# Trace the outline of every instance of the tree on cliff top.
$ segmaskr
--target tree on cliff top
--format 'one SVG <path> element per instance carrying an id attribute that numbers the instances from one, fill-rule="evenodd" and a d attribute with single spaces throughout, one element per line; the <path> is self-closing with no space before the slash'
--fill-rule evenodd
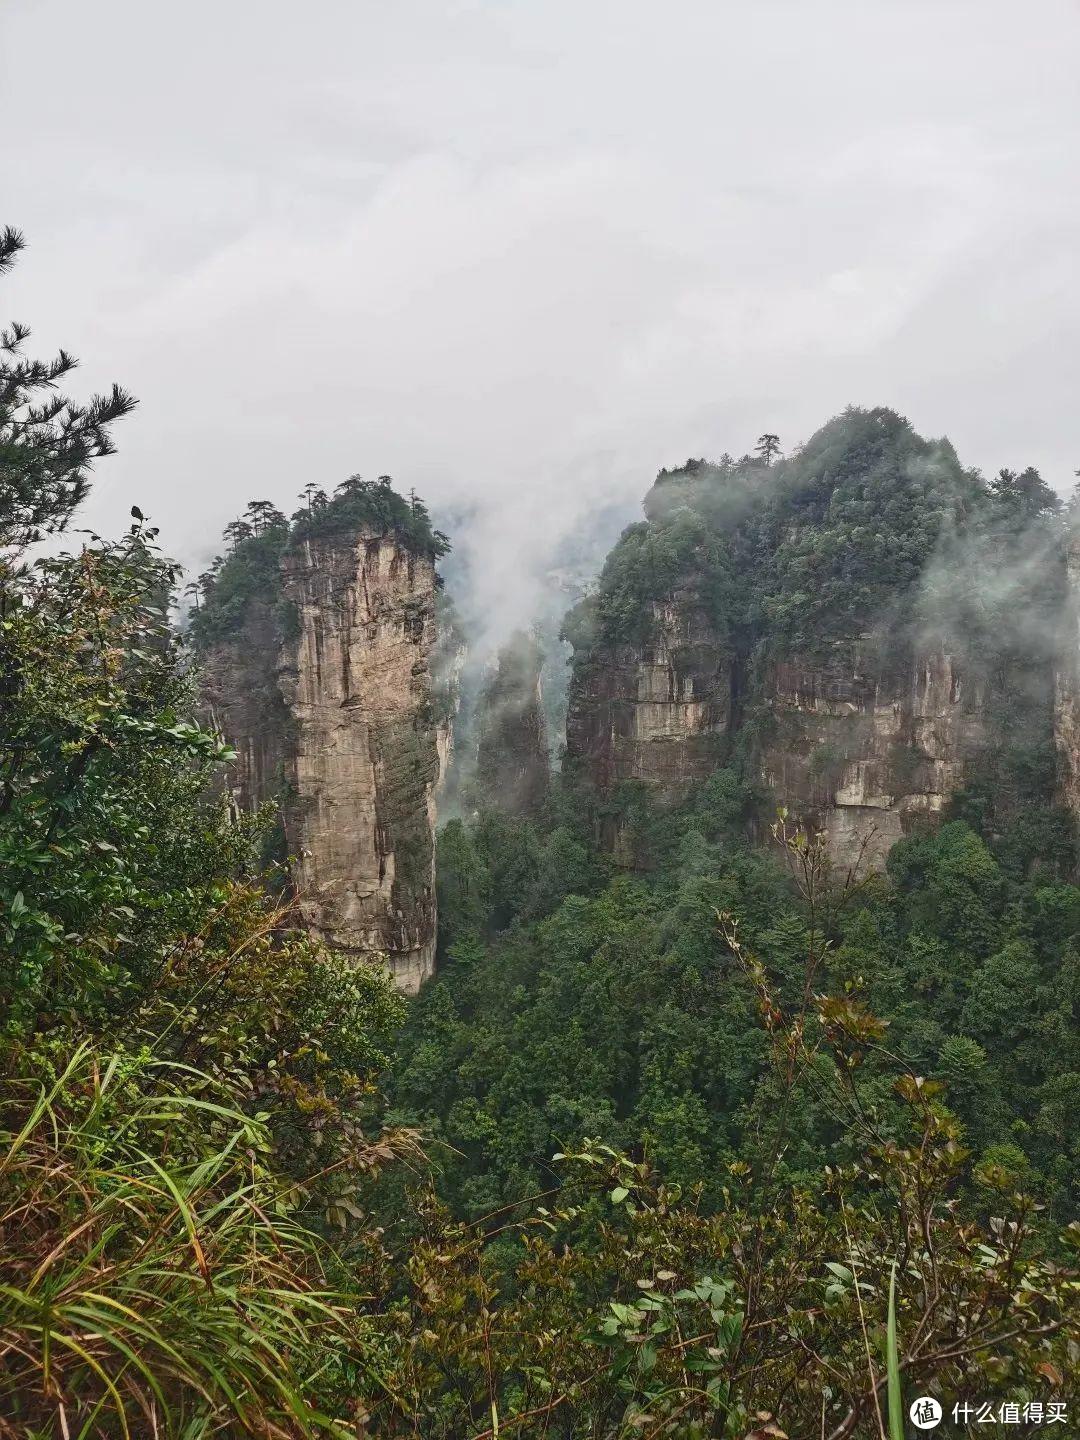
<path id="1" fill-rule="evenodd" d="M 291 537 L 292 543 L 320 535 L 335 534 L 369 526 L 380 532 L 391 532 L 414 553 L 436 559 L 450 550 L 450 541 L 444 533 L 432 527 L 428 510 L 413 491 L 407 499 L 394 490 L 390 475 L 380 475 L 376 481 L 366 481 L 358 474 L 353 474 L 340 483 L 328 503 L 296 513 Z"/>
<path id="2" fill-rule="evenodd" d="M 989 483 L 988 490 L 993 497 L 1008 508 L 1032 517 L 1048 513 L 1057 513 L 1062 507 L 1061 499 L 1051 487 L 1047 485 L 1037 470 L 1030 466 L 1018 473 L 1006 468 L 1001 469 L 996 477 Z"/>
<path id="3" fill-rule="evenodd" d="M 762 435 L 756 456 L 717 462 L 691 461 L 677 471 L 662 471 L 644 503 L 647 524 L 629 527 L 607 560 L 592 608 L 598 618 L 595 636 L 606 642 L 640 636 L 653 604 L 666 602 L 680 588 L 696 592 L 719 632 L 740 635 L 748 649 L 757 638 L 787 652 L 820 650 L 865 629 L 884 608 L 904 611 L 943 533 L 987 501 L 987 489 L 976 475 L 962 468 L 949 442 L 925 440 L 903 417 L 883 407 L 867 410 L 852 407 L 826 424 L 795 454 L 780 460 L 776 436 Z"/>
<path id="4" fill-rule="evenodd" d="M 266 499 L 249 501 L 245 511 L 245 519 L 250 526 L 253 534 L 259 535 L 268 529 L 285 527 L 288 523 L 285 514 Z"/>
<path id="5" fill-rule="evenodd" d="M 770 466 L 781 453 L 781 449 L 778 434 L 768 432 L 760 436 L 754 451 L 759 456 L 766 467 Z"/>
<path id="6" fill-rule="evenodd" d="M 293 514 L 291 526 L 282 512 L 266 500 L 250 501 L 243 516 L 230 522 L 223 535 L 229 547 L 227 555 L 216 558 L 209 572 L 200 578 L 203 602 L 191 616 L 191 634 L 197 646 L 227 638 L 241 628 L 249 603 L 256 599 L 280 608 L 283 627 L 289 623 L 281 586 L 280 561 L 286 549 L 318 536 L 347 536 L 366 529 L 394 535 L 409 551 L 435 560 L 449 551 L 450 543 L 443 531 L 433 528 L 427 508 L 413 490 L 407 499 L 394 490 L 390 476 L 383 475 L 371 483 L 355 473 L 339 484 L 331 498 L 311 483 L 301 492 L 305 505 Z"/>

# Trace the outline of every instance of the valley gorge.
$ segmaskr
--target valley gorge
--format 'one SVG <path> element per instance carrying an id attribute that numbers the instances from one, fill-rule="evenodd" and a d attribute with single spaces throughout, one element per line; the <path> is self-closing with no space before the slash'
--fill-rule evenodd
<path id="1" fill-rule="evenodd" d="M 1078 6 L 549 5 L 93 7 L 63 1 L 2 11 L 9 213 L 0 230 L 0 955 L 0 1440 L 909 1440 L 928 1425 L 944 1440 L 1080 1435 L 1080 455 L 1070 377 L 1080 310 L 1075 264 Z"/>
<path id="2" fill-rule="evenodd" d="M 994 507 L 945 442 L 924 442 L 890 411 L 839 416 L 790 459 L 766 467 L 752 457 L 662 472 L 645 501 L 646 516 L 617 542 L 595 590 L 566 617 L 572 647 L 563 782 L 587 797 L 598 851 L 629 871 L 648 865 L 621 815 L 627 794 L 641 791 L 662 809 L 683 806 L 719 767 L 735 765 L 753 782 L 757 800 L 745 819 L 751 838 L 765 844 L 779 805 L 807 832 L 823 834 L 832 863 L 846 871 L 881 868 L 899 838 L 932 831 L 959 806 L 977 806 L 991 832 L 1035 796 L 1073 825 L 1080 810 L 1080 684 L 1076 545 L 1012 497 Z M 451 769 L 455 793 L 511 816 L 537 815 L 547 801 L 549 766 L 540 691 L 543 656 L 524 632 L 510 639 L 473 700 L 478 731 L 470 754 L 453 745 L 453 722 L 465 640 L 437 631 L 435 555 L 425 531 L 416 544 L 400 526 L 363 511 L 241 542 L 267 551 L 265 568 L 225 627 L 214 630 L 214 593 L 198 644 L 203 705 L 237 752 L 228 776 L 233 803 L 244 812 L 268 803 L 279 811 L 278 857 L 287 860 L 302 922 L 316 935 L 356 958 L 385 958 L 400 988 L 413 992 L 433 973 L 437 927 L 434 868 L 438 798 Z M 818 553 L 842 530 L 846 546 L 831 574 Z"/>
<path id="3" fill-rule="evenodd" d="M 497 654 L 492 674 L 483 685 L 477 700 L 478 722 L 475 786 L 479 803 L 515 815 L 538 814 L 547 796 L 550 778 L 550 764 L 540 683 L 544 658 L 534 637 L 517 631 Z"/>

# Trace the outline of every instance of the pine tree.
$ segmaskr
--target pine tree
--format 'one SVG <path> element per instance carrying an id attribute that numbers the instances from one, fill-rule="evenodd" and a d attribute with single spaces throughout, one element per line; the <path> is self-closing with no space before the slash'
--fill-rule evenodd
<path id="1" fill-rule="evenodd" d="M 244 513 L 246 521 L 250 525 L 253 534 L 258 535 L 269 529 L 283 526 L 287 523 L 285 515 L 275 506 L 267 500 L 250 501 Z"/>
<path id="2" fill-rule="evenodd" d="M 223 537 L 233 550 L 242 542 L 250 538 L 256 533 L 251 524 L 244 520 L 238 519 L 230 522 L 223 531 Z"/>
<path id="3" fill-rule="evenodd" d="M 357 472 L 350 475 L 335 487 L 335 496 L 342 497 L 348 497 L 362 494 L 372 488 L 370 482 L 365 482 Z"/>
<path id="4" fill-rule="evenodd" d="M 53 360 L 45 362 L 25 358 L 22 347 L 31 334 L 27 326 L 14 322 L 0 333 L 0 547 L 17 549 L 44 534 L 62 530 L 71 514 L 87 493 L 92 461 L 113 452 L 109 426 L 134 408 L 135 399 L 115 384 L 106 396 L 94 396 L 82 406 L 56 390 L 59 382 L 77 366 L 77 360 L 62 348 Z M 6 226 L 0 233 L 0 274 L 9 271 L 26 242 L 18 230 Z"/>
<path id="5" fill-rule="evenodd" d="M 778 435 L 767 432 L 760 436 L 754 451 L 760 458 L 763 464 L 768 467 L 782 453 Z"/>
<path id="6" fill-rule="evenodd" d="M 1058 511 L 1061 507 L 1061 500 L 1054 490 L 1044 481 L 1037 470 L 1030 466 L 1020 473 L 1002 467 L 995 479 L 989 482 L 988 489 L 995 498 L 1014 510 L 1029 515 Z"/>

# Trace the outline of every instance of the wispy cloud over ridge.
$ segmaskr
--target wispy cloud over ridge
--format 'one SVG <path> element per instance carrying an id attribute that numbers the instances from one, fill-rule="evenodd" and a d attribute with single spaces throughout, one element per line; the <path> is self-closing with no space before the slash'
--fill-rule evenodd
<path id="1" fill-rule="evenodd" d="M 433 3 L 330 0 L 304 12 L 275 0 L 255 8 L 192 3 L 179 13 L 126 0 L 12 3 L 0 20 L 6 109 L 28 120 L 0 161 L 8 220 L 25 228 L 32 248 L 3 293 L 3 310 L 34 325 L 40 349 L 66 344 L 84 357 L 87 388 L 120 379 L 144 402 L 118 435 L 121 454 L 104 466 L 86 520 L 108 530 L 139 502 L 183 561 L 202 563 L 224 523 L 253 495 L 287 506 L 304 483 L 387 471 L 437 505 L 470 505 L 513 563 L 493 562 L 492 583 L 514 625 L 557 541 L 593 506 L 639 497 L 659 465 L 745 447 L 765 428 L 794 443 L 847 403 L 894 405 L 925 433 L 950 433 L 966 464 L 1036 466 L 1063 487 L 1080 461 L 1074 404 L 1080 306 L 1073 265 L 1080 235 L 1074 168 L 1080 113 L 1075 71 L 1080 12 L 1062 0 L 1022 12 L 1001 0 L 716 4 Z"/>

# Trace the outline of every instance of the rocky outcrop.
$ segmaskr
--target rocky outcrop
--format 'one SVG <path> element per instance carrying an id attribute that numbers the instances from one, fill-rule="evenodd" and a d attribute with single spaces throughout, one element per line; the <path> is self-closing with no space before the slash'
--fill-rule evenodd
<path id="1" fill-rule="evenodd" d="M 481 692 L 478 708 L 477 790 L 483 802 L 508 814 L 529 814 L 539 809 L 547 795 L 551 778 L 541 686 L 542 653 L 536 641 L 519 632 L 499 651 L 495 671 Z"/>
<path id="2" fill-rule="evenodd" d="M 400 987 L 412 992 L 433 972 L 435 937 L 434 847 L 434 790 L 440 761 L 431 709 L 429 657 L 434 643 L 434 565 L 390 536 L 370 533 L 305 539 L 283 559 L 284 594 L 297 610 L 297 634 L 282 672 L 282 690 L 295 735 L 285 819 L 301 912 L 308 925 L 334 946 L 364 958 L 385 955 Z"/>
<path id="3" fill-rule="evenodd" d="M 435 617 L 436 641 L 430 657 L 432 699 L 438 760 L 436 791 L 440 804 L 454 792 L 457 775 L 457 733 L 462 703 L 463 679 L 469 653 L 461 621 L 445 589 L 440 584 L 435 591 Z"/>
<path id="4" fill-rule="evenodd" d="M 686 603 L 686 590 L 666 604 L 653 604 L 651 638 L 639 647 L 627 645 L 593 651 L 572 681 L 567 753 L 584 764 L 593 784 L 602 795 L 624 780 L 642 781 L 665 803 L 681 801 L 716 768 L 724 739 L 736 739 L 749 711 L 757 718 L 759 772 L 772 793 L 810 832 L 824 832 L 834 864 L 880 866 L 896 839 L 938 819 L 983 747 L 983 685 L 965 675 L 962 661 L 942 648 L 909 649 L 882 632 L 837 645 L 827 657 L 798 656 L 746 666 L 732 659 L 701 606 Z M 606 841 L 617 856 L 622 849 L 616 826 Z"/>
<path id="5" fill-rule="evenodd" d="M 895 411 L 845 410 L 783 460 L 728 456 L 661 471 L 645 500 L 645 520 L 625 529 L 591 594 L 569 614 L 563 630 L 574 649 L 567 736 L 571 772 L 586 779 L 599 842 L 621 863 L 649 863 L 650 837 L 627 781 L 646 787 L 662 804 L 683 802 L 720 765 L 732 764 L 741 781 L 763 781 L 760 805 L 746 792 L 754 834 L 767 834 L 774 804 L 786 807 L 796 824 L 825 835 L 836 863 L 880 865 L 894 842 L 956 809 L 993 837 L 1022 814 L 1060 802 L 1080 821 L 1080 543 L 1073 541 L 1069 557 L 1072 595 L 1063 639 L 1056 633 L 1065 587 L 1057 500 L 1035 472 L 1003 472 L 989 485 L 962 466 L 948 441 L 926 441 Z M 1070 844 L 1068 823 L 1059 825 L 1049 849 L 1063 856 Z"/>
<path id="6" fill-rule="evenodd" d="M 824 831 L 833 863 L 843 867 L 879 867 L 893 844 L 907 833 L 937 821 L 951 796 L 959 789 L 984 746 L 982 683 L 965 677 L 963 663 L 942 648 L 893 649 L 885 631 L 839 646 L 830 660 L 790 659 L 768 665 L 761 693 L 771 721 L 761 753 L 761 774 L 779 800 L 811 831 Z"/>
<path id="7" fill-rule="evenodd" d="M 647 639 L 639 645 L 623 644 L 595 648 L 585 663 L 574 665 L 568 699 L 567 756 L 582 765 L 593 785 L 603 794 L 625 780 L 639 780 L 651 786 L 663 800 L 677 801 L 716 767 L 717 741 L 727 733 L 732 718 L 733 672 L 727 648 L 718 638 L 706 610 L 687 589 L 673 594 L 669 602 L 651 604 Z"/>
<path id="8" fill-rule="evenodd" d="M 430 659 L 435 640 L 435 572 L 433 559 L 415 553 L 398 535 L 369 528 L 299 538 L 281 554 L 278 600 L 250 599 L 239 629 L 204 652 L 201 663 L 204 703 L 238 754 L 229 779 L 237 807 L 250 810 L 267 799 L 279 803 L 300 915 L 312 933 L 360 960 L 386 960 L 400 988 L 412 993 L 434 970 L 436 914 L 434 878 L 434 794 L 440 767 L 439 735 L 447 732 L 433 706 Z"/>

